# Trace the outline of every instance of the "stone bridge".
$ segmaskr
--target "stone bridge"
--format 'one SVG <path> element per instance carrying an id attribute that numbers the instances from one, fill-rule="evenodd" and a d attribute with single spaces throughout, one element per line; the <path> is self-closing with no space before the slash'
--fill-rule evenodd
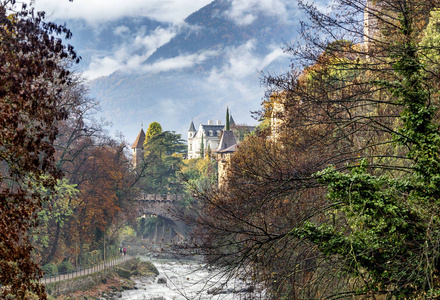
<path id="1" fill-rule="evenodd" d="M 154 215 L 163 217 L 171 220 L 176 221 L 175 212 L 179 207 L 180 200 L 182 199 L 182 195 L 170 194 L 140 194 L 138 197 L 132 200 L 136 207 L 135 209 L 142 215 Z"/>
<path id="2" fill-rule="evenodd" d="M 182 198 L 182 195 L 168 194 L 140 194 L 137 198 L 132 199 L 133 209 L 137 211 L 139 216 L 152 216 L 161 217 L 169 221 L 163 222 L 156 222 L 154 230 L 147 237 L 150 242 L 157 243 L 178 243 L 185 239 L 186 228 L 183 222 L 177 219 L 175 212 L 179 210 L 180 202 Z"/>

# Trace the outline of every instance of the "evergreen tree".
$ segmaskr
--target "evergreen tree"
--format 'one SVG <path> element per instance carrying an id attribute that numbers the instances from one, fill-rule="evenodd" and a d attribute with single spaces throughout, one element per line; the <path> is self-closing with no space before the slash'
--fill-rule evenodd
<path id="1" fill-rule="evenodd" d="M 148 142 L 152 137 L 157 135 L 161 133 L 162 132 L 162 128 L 160 124 L 157 122 L 154 122 L 150 123 L 146 133 L 145 138 L 144 145 L 148 143 Z"/>
<path id="2" fill-rule="evenodd" d="M 226 117 L 226 127 L 225 125 L 226 130 L 230 130 L 230 121 L 229 110 L 227 106 Z"/>
<path id="3" fill-rule="evenodd" d="M 201 139 L 200 153 L 200 157 L 203 158 L 205 157 L 204 144 L 204 138 L 203 133 Z"/>

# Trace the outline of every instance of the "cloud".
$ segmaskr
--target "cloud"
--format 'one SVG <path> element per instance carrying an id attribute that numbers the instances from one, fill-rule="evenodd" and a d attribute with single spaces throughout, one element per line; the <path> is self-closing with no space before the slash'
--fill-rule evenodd
<path id="1" fill-rule="evenodd" d="M 112 57 L 94 58 L 84 73 L 84 75 L 89 79 L 94 79 L 99 77 L 108 75 L 117 70 L 129 73 L 138 73 L 142 74 L 149 73 L 157 73 L 169 71 L 175 71 L 190 68 L 202 63 L 212 57 L 218 55 L 218 52 L 214 51 L 207 51 L 195 54 L 185 55 L 159 61 L 152 64 L 144 64 L 146 57 L 142 55 L 135 55 L 131 54 L 126 47 L 121 47 Z"/>
<path id="2" fill-rule="evenodd" d="M 139 17 L 137 16 L 147 17 L 162 22 L 177 24 L 182 23 L 185 18 L 193 12 L 210 3 L 213 0 L 132 0 L 128 1 L 112 0 L 76 0 L 72 2 L 65 0 L 35 0 L 36 9 L 46 11 L 47 15 L 50 19 L 83 19 L 91 24 L 95 24 L 115 20 L 122 17 Z"/>
<path id="3" fill-rule="evenodd" d="M 147 35 L 141 27 L 134 37 L 125 39 L 123 43 L 119 45 L 115 45 L 111 51 L 92 53 L 91 57 L 91 61 L 84 72 L 84 75 L 90 79 L 93 79 L 102 76 L 108 75 L 117 70 L 135 71 L 139 71 L 143 62 L 145 62 L 150 55 L 156 51 L 156 49 L 170 41 L 177 33 L 178 28 L 174 26 L 167 28 L 157 28 L 148 34 Z M 126 34 L 130 31 L 126 26 L 119 26 L 112 32 L 116 35 L 131 37 Z"/>
<path id="4" fill-rule="evenodd" d="M 232 0 L 232 4 L 231 8 L 226 14 L 239 25 L 248 25 L 252 23 L 256 19 L 258 14 L 263 14 L 276 16 L 284 18 L 287 18 L 288 5 L 286 0 Z"/>
<path id="5" fill-rule="evenodd" d="M 116 35 L 121 36 L 123 36 L 131 31 L 130 30 L 127 26 L 119 26 L 117 27 L 116 27 L 113 33 Z"/>
<path id="6" fill-rule="evenodd" d="M 140 71 L 145 73 L 148 72 L 156 73 L 189 68 L 202 63 L 208 59 L 219 54 L 215 51 L 205 51 L 200 53 L 186 55 L 182 55 L 172 58 L 159 61 L 152 64 L 145 65 L 140 67 Z"/>
<path id="7" fill-rule="evenodd" d="M 250 40 L 239 47 L 229 49 L 226 54 L 227 62 L 222 68 L 213 70 L 209 77 L 209 82 L 214 83 L 218 86 L 229 87 L 234 87 L 239 90 L 241 88 L 241 84 L 247 79 L 251 78 L 258 81 L 259 74 L 258 72 L 268 67 L 273 62 L 278 59 L 286 56 L 278 46 L 273 46 L 270 53 L 263 57 L 255 54 L 254 51 L 257 46 L 257 40 Z"/>

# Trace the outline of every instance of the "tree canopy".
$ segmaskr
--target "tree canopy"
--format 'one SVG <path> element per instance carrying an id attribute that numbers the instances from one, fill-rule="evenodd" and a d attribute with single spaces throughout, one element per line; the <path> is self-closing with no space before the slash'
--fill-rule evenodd
<path id="1" fill-rule="evenodd" d="M 71 34 L 65 27 L 44 21 L 44 13 L 36 13 L 24 3 L 21 9 L 14 5 L 15 1 L 0 1 L 0 8 L 0 70 L 0 223 L 1 242 L 0 247 L 0 281 L 3 287 L 0 291 L 0 297 L 4 298 L 9 294 L 22 299 L 34 296 L 45 298 L 44 289 L 38 282 L 41 274 L 36 264 L 31 259 L 31 246 L 29 240 L 29 229 L 36 226 L 36 213 L 46 199 L 46 195 L 41 194 L 35 187 L 35 182 L 39 182 L 43 188 L 53 188 L 61 174 L 55 167 L 54 142 L 58 132 L 58 122 L 67 118 L 67 111 L 62 105 L 63 89 L 70 85 L 70 74 L 66 67 L 72 60 L 78 60 L 73 48 L 64 46 L 60 39 L 54 37 L 55 34 L 62 34 L 68 39 Z"/>

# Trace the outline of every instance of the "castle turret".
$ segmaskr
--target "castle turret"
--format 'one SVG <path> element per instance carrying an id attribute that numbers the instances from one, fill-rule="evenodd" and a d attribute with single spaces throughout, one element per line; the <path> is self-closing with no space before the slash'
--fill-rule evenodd
<path id="1" fill-rule="evenodd" d="M 195 136 L 196 132 L 196 131 L 193 121 L 191 121 L 190 127 L 188 131 L 188 138 L 193 138 Z"/>
<path id="2" fill-rule="evenodd" d="M 133 167 L 135 168 L 142 162 L 143 156 L 143 144 L 145 140 L 145 133 L 141 127 L 141 130 L 138 135 L 132 147 L 133 151 Z"/>
<path id="3" fill-rule="evenodd" d="M 234 134 L 232 130 L 224 130 L 222 136 L 220 140 L 219 147 L 217 151 L 218 171 L 218 184 L 219 188 L 224 187 L 226 177 L 226 173 L 229 162 L 230 162 L 231 156 L 237 149 L 237 143 Z"/>
<path id="4" fill-rule="evenodd" d="M 190 126 L 188 132 L 188 153 L 187 155 L 188 159 L 194 158 L 196 157 L 195 152 L 194 139 L 196 136 L 197 132 L 194 125 L 193 121 L 191 121 Z"/>

